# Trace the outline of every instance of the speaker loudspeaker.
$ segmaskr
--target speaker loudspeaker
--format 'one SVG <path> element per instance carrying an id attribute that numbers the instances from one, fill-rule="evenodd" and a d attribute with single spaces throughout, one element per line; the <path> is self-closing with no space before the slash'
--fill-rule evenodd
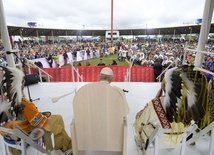
<path id="1" fill-rule="evenodd" d="M 39 82 L 40 80 L 40 79 L 38 75 L 39 74 L 27 74 L 29 75 L 25 75 L 24 80 L 25 78 L 25 86 L 28 85 L 35 84 Z"/>

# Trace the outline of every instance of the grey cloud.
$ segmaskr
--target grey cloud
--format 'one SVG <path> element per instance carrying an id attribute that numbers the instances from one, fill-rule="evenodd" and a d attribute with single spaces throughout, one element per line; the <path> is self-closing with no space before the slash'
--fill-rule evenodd
<path id="1" fill-rule="evenodd" d="M 43 27 L 52 28 L 83 28 L 84 24 L 86 29 L 98 28 L 103 29 L 110 29 L 111 0 L 60 0 L 62 1 L 54 0 L 2 0 L 5 7 L 5 12 L 7 23 L 10 24 L 22 26 L 26 26 L 28 21 L 34 21 L 40 23 Z M 154 27 L 170 25 L 182 25 L 183 22 L 193 21 L 197 19 L 202 17 L 205 0 L 134 0 L 130 1 L 122 0 L 114 0 L 114 27 L 123 28 L 141 28 L 147 25 L 151 25 Z"/>

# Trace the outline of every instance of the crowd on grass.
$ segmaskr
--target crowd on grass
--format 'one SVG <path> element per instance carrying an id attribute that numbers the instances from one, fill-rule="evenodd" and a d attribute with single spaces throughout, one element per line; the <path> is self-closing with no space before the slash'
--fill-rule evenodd
<path id="1" fill-rule="evenodd" d="M 185 49 L 186 47 L 196 49 L 198 42 L 195 40 L 190 42 L 183 40 L 176 40 L 171 39 L 159 40 L 148 40 L 143 40 L 122 41 L 108 42 L 96 42 L 90 41 L 78 42 L 50 41 L 46 42 L 42 41 L 29 41 L 29 40 L 14 42 L 12 48 L 19 50 L 20 58 L 26 58 L 29 60 L 40 58 L 46 58 L 50 65 L 51 68 L 54 60 L 57 64 L 59 60 L 59 55 L 62 54 L 64 59 L 65 66 L 68 62 L 67 61 L 68 53 L 72 53 L 72 59 L 77 62 L 77 54 L 81 55 L 82 60 L 86 59 L 107 57 L 111 54 L 117 54 L 118 56 L 116 61 L 112 62 L 113 65 L 117 65 L 117 61 L 128 61 L 133 63 L 133 65 L 142 66 L 152 66 L 156 68 L 162 69 L 172 65 L 176 58 L 178 63 L 182 63 L 183 61 Z M 203 65 L 204 69 L 209 69 L 214 66 L 214 56 L 208 54 L 204 56 Z M 186 51 L 185 59 L 185 63 L 192 64 L 194 60 L 196 54 L 193 52 Z M 6 66 L 7 64 L 6 59 L 6 55 L 4 52 L 4 48 L 2 44 L 0 44 L 0 50 L 1 54 L 0 61 L 1 65 Z M 212 52 L 213 48 L 213 41 L 208 41 L 206 45 L 206 51 Z M 83 65 L 80 63 L 75 63 L 78 65 Z M 87 66 L 91 65 L 88 61 Z M 15 61 L 17 61 L 16 56 L 15 57 Z"/>

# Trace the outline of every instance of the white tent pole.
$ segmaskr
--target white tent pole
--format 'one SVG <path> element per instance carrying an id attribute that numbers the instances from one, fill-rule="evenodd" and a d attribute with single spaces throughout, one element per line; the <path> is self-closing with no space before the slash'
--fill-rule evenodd
<path id="1" fill-rule="evenodd" d="M 5 51 L 12 51 L 11 45 L 10 41 L 7 27 L 4 13 L 4 9 L 2 0 L 0 0 L 0 22 L 1 36 L 3 44 Z M 6 57 L 8 64 L 9 67 L 15 67 L 15 63 L 14 59 L 13 54 L 7 54 Z"/>
<path id="2" fill-rule="evenodd" d="M 204 8 L 203 16 L 202 20 L 202 24 L 200 32 L 198 47 L 198 51 L 204 51 L 205 49 L 205 45 L 207 41 L 209 32 L 210 30 L 212 16 L 213 12 L 214 4 L 214 0 L 206 0 Z M 196 54 L 195 63 L 194 65 L 197 67 L 201 67 L 202 65 L 203 58 L 204 54 L 202 53 L 197 52 Z"/>

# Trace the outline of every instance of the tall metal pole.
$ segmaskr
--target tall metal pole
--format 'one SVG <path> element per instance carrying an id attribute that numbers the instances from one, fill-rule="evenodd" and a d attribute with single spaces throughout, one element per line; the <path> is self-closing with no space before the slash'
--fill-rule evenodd
<path id="1" fill-rule="evenodd" d="M 175 39 L 176 29 L 174 29 L 173 40 L 174 43 Z"/>
<path id="2" fill-rule="evenodd" d="M 53 30 L 51 31 L 52 33 L 52 42 L 54 45 L 54 37 Z"/>
<path id="3" fill-rule="evenodd" d="M 190 31 L 189 42 L 190 45 L 190 41 L 192 40 L 192 27 L 189 27 Z"/>
<path id="4" fill-rule="evenodd" d="M 4 9 L 2 0 L 0 0 L 0 22 L 1 34 L 2 40 L 4 47 L 5 51 L 9 51 L 11 52 L 12 50 L 10 40 L 8 31 L 5 18 Z M 7 62 L 9 67 L 15 67 L 15 63 L 14 59 L 13 54 L 7 54 L 6 56 Z"/>
<path id="5" fill-rule="evenodd" d="M 38 40 L 36 41 L 39 41 L 39 34 L 37 29 L 36 32 L 37 38 Z"/>
<path id="6" fill-rule="evenodd" d="M 209 32 L 210 30 L 212 15 L 213 14 L 214 2 L 213 0 L 206 0 L 204 10 L 202 21 L 202 23 L 199 39 L 198 47 L 198 51 L 204 51 L 205 49 L 205 45 L 207 41 Z M 196 54 L 195 63 L 194 65 L 197 67 L 201 67 L 202 65 L 203 58 L 204 54 L 202 53 L 197 52 Z"/>
<path id="7" fill-rule="evenodd" d="M 111 41 L 113 44 L 113 0 L 111 0 Z"/>

